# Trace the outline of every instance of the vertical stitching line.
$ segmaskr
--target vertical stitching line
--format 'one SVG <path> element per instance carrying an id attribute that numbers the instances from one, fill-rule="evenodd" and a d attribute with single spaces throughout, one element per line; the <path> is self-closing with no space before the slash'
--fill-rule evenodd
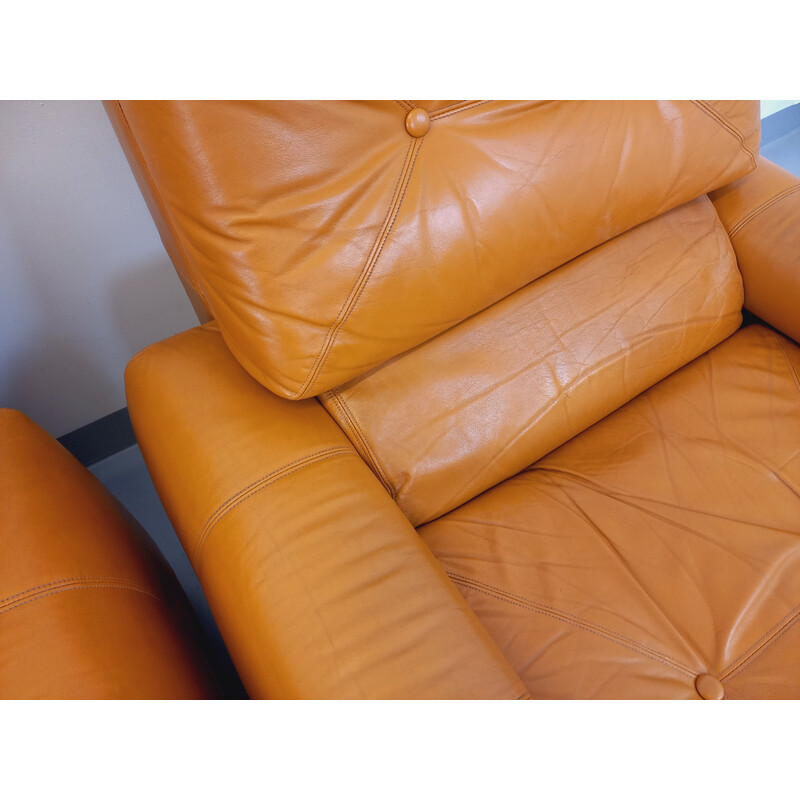
<path id="1" fill-rule="evenodd" d="M 392 498 L 396 498 L 396 492 L 381 463 L 354 415 L 339 392 L 338 388 L 330 390 L 327 394 L 339 409 L 346 422 L 351 428 L 358 441 L 356 445 L 362 451 L 373 470 Z"/>
<path id="2" fill-rule="evenodd" d="M 304 397 L 314 384 L 319 374 L 324 368 L 338 334 L 349 318 L 357 303 L 372 273 L 395 221 L 401 205 L 423 141 L 421 138 L 416 138 L 410 145 L 398 183 L 383 226 L 371 250 L 367 261 L 338 315 L 337 319 L 330 328 L 325 342 L 317 357 L 315 363 L 300 390 L 294 396 L 295 400 Z"/>

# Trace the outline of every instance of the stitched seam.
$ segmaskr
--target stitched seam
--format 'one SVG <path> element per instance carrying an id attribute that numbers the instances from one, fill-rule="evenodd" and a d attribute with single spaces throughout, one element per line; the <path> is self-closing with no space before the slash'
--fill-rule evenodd
<path id="1" fill-rule="evenodd" d="M 67 578 L 38 585 L 4 598 L 0 599 L 0 609 L 11 601 L 21 597 L 29 595 L 43 589 L 68 583 L 85 580 L 94 581 L 98 580 L 105 581 L 121 581 L 128 582 L 124 579 L 120 579 L 111 577 L 101 576 L 103 577 L 85 578 L 78 577 L 74 578 Z"/>
<path id="2" fill-rule="evenodd" d="M 364 287 L 367 282 L 380 255 L 400 207 L 423 139 L 415 139 L 410 145 L 384 221 L 357 280 L 339 311 L 336 319 L 329 329 L 325 340 L 306 379 L 300 389 L 293 396 L 294 400 L 303 397 L 324 367 L 339 331 L 345 324 L 356 304 Z"/>
<path id="3" fill-rule="evenodd" d="M 443 107 L 434 112 L 431 112 L 430 117 L 435 117 L 433 116 L 439 115 L 446 111 L 450 109 L 454 109 L 460 106 L 466 102 L 474 102 L 472 101 L 468 101 L 460 100 Z"/>
<path id="4" fill-rule="evenodd" d="M 126 589 L 131 591 L 135 591 L 148 596 L 158 601 L 161 599 L 152 592 L 136 584 L 125 581 L 121 581 L 100 583 L 92 582 L 92 580 L 109 580 L 107 579 L 79 579 L 71 585 L 67 585 L 47 592 L 40 593 L 26 599 L 20 600 L 0 609 L 0 614 L 22 607 L 43 598 L 64 592 L 81 589 L 104 588 Z"/>
<path id="5" fill-rule="evenodd" d="M 171 216 L 157 188 L 148 166 L 123 109 L 121 102 L 117 101 L 122 121 L 129 135 L 129 142 L 136 152 L 138 161 L 155 200 L 163 214 L 167 225 L 175 240 L 177 246 L 186 266 L 186 272 L 193 289 L 197 292 L 204 304 L 208 307 L 208 302 L 194 275 L 182 242 L 173 223 Z"/>
<path id="6" fill-rule="evenodd" d="M 724 667 L 720 670 L 719 675 L 723 675 L 736 668 L 737 663 L 748 658 L 768 639 L 794 616 L 800 613 L 800 604 L 792 609 L 755 642 L 737 655 Z"/>
<path id="7" fill-rule="evenodd" d="M 230 504 L 259 484 L 283 471 L 304 461 L 322 454 L 329 453 L 335 451 L 345 451 L 348 449 L 341 446 L 333 446 L 301 457 L 285 464 L 269 473 L 261 476 L 232 495 L 222 502 L 217 507 L 209 516 L 201 529 L 201 535 L 209 525 L 213 524 L 217 516 Z"/>
<path id="8" fill-rule="evenodd" d="M 790 357 L 786 345 L 787 343 L 779 336 L 773 332 L 779 346 L 786 361 L 790 373 L 799 392 L 800 392 L 800 378 Z"/>
<path id="9" fill-rule="evenodd" d="M 431 115 L 430 116 L 431 121 L 442 119 L 451 115 L 489 103 L 489 100 L 484 100 L 482 101 L 470 101 L 458 108 L 455 108 L 444 113 L 437 112 Z"/>
<path id="10" fill-rule="evenodd" d="M 620 634 L 563 611 L 544 604 L 536 603 L 526 598 L 470 578 L 449 572 L 446 573 L 457 583 L 469 586 L 476 590 L 518 606 L 560 620 L 640 653 L 652 659 L 668 665 L 693 677 L 697 673 L 681 661 Z"/>
<path id="11" fill-rule="evenodd" d="M 722 115 L 705 101 L 692 100 L 691 102 L 714 120 L 738 140 L 742 149 L 749 157 L 755 169 L 757 164 L 754 154 L 747 146 L 743 134 Z"/>
<path id="12" fill-rule="evenodd" d="M 404 111 L 408 111 L 412 110 L 415 106 L 411 101 L 401 100 L 394 100 Z"/>
<path id="13" fill-rule="evenodd" d="M 771 207 L 792 194 L 800 190 L 800 183 L 786 189 L 782 192 L 765 201 L 750 212 L 732 227 L 728 238 L 732 239 L 745 227 L 753 220 Z"/>
<path id="14" fill-rule="evenodd" d="M 309 466 L 342 454 L 352 454 L 352 449 L 344 447 L 336 447 L 331 449 L 312 454 L 271 473 L 248 487 L 249 491 L 245 490 L 237 494 L 235 502 L 226 501 L 223 508 L 221 507 L 209 521 L 201 532 L 193 552 L 193 562 L 198 563 L 202 549 L 214 527 L 231 511 L 245 501 L 264 489 L 280 480 Z"/>
<path id="15" fill-rule="evenodd" d="M 788 621 L 767 641 L 755 651 L 743 662 L 737 666 L 726 675 L 719 680 L 724 683 L 728 681 L 735 676 L 740 674 L 743 670 L 750 666 L 765 652 L 781 638 L 783 634 L 793 626 L 800 618 L 800 609 L 797 609 L 792 619 Z"/>
<path id="16" fill-rule="evenodd" d="M 381 482 L 394 500 L 395 492 L 382 465 L 355 417 L 339 393 L 338 389 L 334 389 L 327 393 L 339 410 L 346 424 L 350 427 L 358 441 L 356 446 L 361 445 L 360 450 Z"/>

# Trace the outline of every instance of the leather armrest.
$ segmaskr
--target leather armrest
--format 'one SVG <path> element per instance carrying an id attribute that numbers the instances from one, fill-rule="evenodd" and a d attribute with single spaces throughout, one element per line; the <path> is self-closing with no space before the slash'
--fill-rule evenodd
<path id="1" fill-rule="evenodd" d="M 228 351 L 213 321 L 150 347 L 132 360 L 125 372 L 129 406 L 138 441 L 159 494 L 202 583 L 212 611 L 247 690 L 254 697 L 293 698 L 515 698 L 525 695 L 524 685 L 402 513 L 352 447 L 348 439 L 316 399 L 294 402 L 278 398 L 251 378 Z"/>
<path id="2" fill-rule="evenodd" d="M 800 179 L 761 156 L 755 171 L 709 195 L 731 239 L 743 278 L 746 308 L 768 323 L 800 342 Z"/>

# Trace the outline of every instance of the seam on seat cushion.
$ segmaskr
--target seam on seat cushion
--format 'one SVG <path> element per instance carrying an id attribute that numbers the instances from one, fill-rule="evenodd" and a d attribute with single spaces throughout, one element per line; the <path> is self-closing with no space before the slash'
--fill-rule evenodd
<path id="1" fill-rule="evenodd" d="M 746 146 L 745 139 L 742 133 L 721 114 L 706 102 L 698 100 L 691 100 L 693 104 L 713 119 L 722 127 L 734 136 L 739 142 L 742 149 L 749 157 L 752 163 L 754 170 L 757 166 L 757 161 L 752 151 Z"/>
<path id="2" fill-rule="evenodd" d="M 793 609 L 755 643 L 740 655 L 733 659 L 719 674 L 720 681 L 725 682 L 736 676 L 753 663 L 789 629 L 800 619 L 800 604 Z M 732 666 L 743 659 L 737 666 Z"/>
<path id="3" fill-rule="evenodd" d="M 800 184 L 788 188 L 766 200 L 746 214 L 743 218 L 733 225 L 729 233 L 729 238 L 732 239 L 749 223 L 771 207 L 792 194 L 800 190 Z"/>
<path id="4" fill-rule="evenodd" d="M 407 112 L 411 110 L 416 107 L 412 101 L 404 100 L 394 100 L 403 110 Z"/>
<path id="5" fill-rule="evenodd" d="M 339 332 L 346 323 L 357 304 L 366 285 L 382 252 L 401 206 L 423 142 L 423 138 L 415 138 L 409 147 L 385 220 L 371 249 L 366 262 L 338 314 L 336 319 L 329 328 L 326 338 L 305 381 L 293 397 L 298 400 L 312 387 L 323 370 Z"/>
<path id="6" fill-rule="evenodd" d="M 453 582 L 511 604 L 558 620 L 581 629 L 636 652 L 652 660 L 662 663 L 694 678 L 698 672 L 681 661 L 615 632 L 558 609 L 538 603 L 504 590 L 458 574 L 446 571 Z"/>
<path id="7" fill-rule="evenodd" d="M 800 378 L 786 348 L 786 341 L 780 336 L 773 332 L 783 355 L 785 359 L 790 373 L 799 392 L 800 392 Z"/>
<path id="8" fill-rule="evenodd" d="M 0 606 L 0 614 L 23 606 L 45 597 L 64 592 L 78 589 L 105 588 L 126 589 L 144 594 L 160 602 L 160 598 L 150 590 L 138 584 L 128 580 L 103 577 L 101 578 L 78 578 L 66 579 L 39 586 L 14 595 L 5 600 L 17 599 L 13 602 L 4 602 Z M 49 591 L 40 591 L 46 587 Z M 49 588 L 53 586 L 58 586 L 58 588 Z"/>
<path id="9" fill-rule="evenodd" d="M 203 547 L 210 533 L 223 517 L 240 504 L 268 486 L 290 475 L 311 465 L 342 454 L 355 454 L 351 447 L 337 446 L 313 453 L 288 464 L 264 476 L 230 497 L 211 515 L 203 527 L 193 551 L 193 561 L 198 562 Z"/>

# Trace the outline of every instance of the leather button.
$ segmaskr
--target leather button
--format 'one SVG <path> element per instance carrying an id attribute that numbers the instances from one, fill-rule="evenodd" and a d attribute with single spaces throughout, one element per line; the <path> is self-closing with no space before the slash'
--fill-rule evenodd
<path id="1" fill-rule="evenodd" d="M 722 700 L 725 695 L 724 685 L 716 678 L 709 674 L 700 674 L 695 681 L 695 687 L 697 692 L 703 699 L 710 700 Z"/>
<path id="2" fill-rule="evenodd" d="M 431 123 L 429 115 L 424 109 L 418 108 L 414 108 L 406 114 L 405 125 L 407 131 L 412 137 L 419 138 L 425 135 L 430 128 Z"/>

